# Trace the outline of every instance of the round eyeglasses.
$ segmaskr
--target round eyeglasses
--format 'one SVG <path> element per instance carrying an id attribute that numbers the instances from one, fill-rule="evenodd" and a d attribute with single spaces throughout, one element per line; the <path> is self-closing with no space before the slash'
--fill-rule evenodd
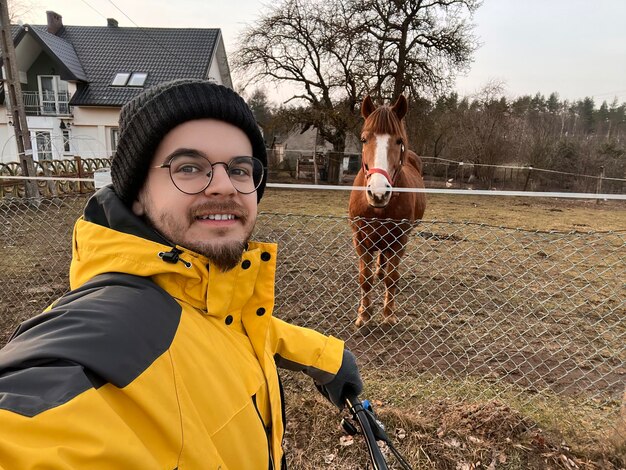
<path id="1" fill-rule="evenodd" d="M 228 162 L 218 162 L 212 163 L 203 156 L 181 154 L 173 157 L 166 163 L 152 168 L 168 168 L 170 177 L 177 189 L 186 194 L 194 195 L 204 191 L 210 185 L 216 165 L 223 165 L 234 188 L 241 194 L 251 194 L 261 185 L 265 169 L 261 161 L 253 157 L 245 156 L 235 157 Z"/>

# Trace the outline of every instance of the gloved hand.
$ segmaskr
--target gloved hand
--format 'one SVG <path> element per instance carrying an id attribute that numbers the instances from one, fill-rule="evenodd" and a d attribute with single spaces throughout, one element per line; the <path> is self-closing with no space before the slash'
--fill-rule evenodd
<path id="1" fill-rule="evenodd" d="M 344 348 L 342 363 L 337 373 L 331 381 L 325 384 L 316 383 L 316 386 L 320 392 L 336 406 L 341 410 L 345 405 L 345 399 L 347 394 L 352 394 L 357 395 L 361 393 L 363 385 L 357 366 L 355 357 L 349 350 Z"/>

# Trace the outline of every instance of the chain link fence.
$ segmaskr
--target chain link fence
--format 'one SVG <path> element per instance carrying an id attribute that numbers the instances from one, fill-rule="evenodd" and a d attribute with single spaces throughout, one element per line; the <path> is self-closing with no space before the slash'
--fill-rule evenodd
<path id="1" fill-rule="evenodd" d="M 621 410 L 626 376 L 626 262 L 625 258 L 626 232 L 578 233 L 530 231 L 478 224 L 424 221 L 413 226 L 401 267 L 395 306 L 399 321 L 395 326 L 382 325 L 383 282 L 374 285 L 374 318 L 359 330 L 354 325 L 359 300 L 358 261 L 351 239 L 351 230 L 346 217 L 301 216 L 264 213 L 260 214 L 255 239 L 279 243 L 276 316 L 342 338 L 357 356 L 370 392 L 392 404 L 416 410 L 424 402 L 443 401 L 474 403 L 495 400 L 533 420 L 532 427 L 548 422 L 565 433 L 584 433 L 592 438 L 626 438 L 625 410 Z M 86 195 L 41 200 L 37 207 L 20 198 L 0 199 L 0 334 L 0 344 L 4 344 L 17 323 L 39 312 L 67 290 L 72 225 L 86 203 Z"/>

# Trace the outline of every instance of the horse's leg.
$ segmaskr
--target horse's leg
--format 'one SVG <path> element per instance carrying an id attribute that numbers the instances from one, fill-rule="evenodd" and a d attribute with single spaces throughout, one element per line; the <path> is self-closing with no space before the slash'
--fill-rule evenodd
<path id="1" fill-rule="evenodd" d="M 397 289 L 397 284 L 400 276 L 398 267 L 404 250 L 397 252 L 387 253 L 387 259 L 385 275 L 383 279 L 385 286 L 385 296 L 383 310 L 383 323 L 391 325 L 397 323 L 397 318 L 394 312 L 395 304 L 395 296 Z"/>
<path id="2" fill-rule="evenodd" d="M 385 276 L 386 268 L 387 268 L 386 263 L 387 259 L 383 250 L 382 249 L 379 253 L 378 257 L 376 273 L 376 277 L 380 280 L 383 280 Z"/>
<path id="3" fill-rule="evenodd" d="M 357 319 L 354 324 L 358 327 L 363 326 L 371 317 L 371 304 L 370 293 L 372 288 L 373 280 L 372 263 L 374 259 L 373 253 L 363 248 L 359 251 L 359 282 L 361 290 L 361 296 Z"/>

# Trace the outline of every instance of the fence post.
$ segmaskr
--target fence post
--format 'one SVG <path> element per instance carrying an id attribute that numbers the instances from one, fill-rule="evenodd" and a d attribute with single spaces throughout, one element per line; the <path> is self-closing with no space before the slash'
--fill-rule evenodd
<path id="1" fill-rule="evenodd" d="M 602 181 L 604 177 L 605 172 L 604 174 L 605 169 L 603 165 L 600 168 L 600 174 L 597 181 L 596 192 L 596 194 L 601 194 L 602 190 Z M 596 204 L 600 204 L 600 198 L 596 198 Z"/>
<path id="2" fill-rule="evenodd" d="M 458 167 L 459 167 L 461 171 L 461 175 L 459 179 L 459 188 L 462 189 L 463 182 L 464 176 L 464 161 L 463 163 L 462 161 L 458 163 Z"/>
<path id="3" fill-rule="evenodd" d="M 52 177 L 54 172 L 49 169 L 54 164 L 49 160 L 43 159 L 39 162 L 41 166 L 45 177 Z M 56 183 L 53 179 L 49 179 L 46 184 L 51 197 L 56 197 L 58 196 L 56 188 Z"/>
<path id="4" fill-rule="evenodd" d="M 532 165 L 529 165 L 528 167 L 528 171 L 525 182 L 524 186 L 523 191 L 526 191 L 528 186 L 529 180 L 530 182 L 531 174 L 533 169 Z"/>
<path id="5" fill-rule="evenodd" d="M 82 164 L 82 160 L 80 156 L 74 156 L 74 160 L 75 160 L 78 177 L 79 178 L 83 178 L 84 173 Z M 82 181 L 79 181 L 79 193 L 83 194 L 83 185 Z"/>
<path id="6" fill-rule="evenodd" d="M 317 146 L 318 133 L 318 129 L 319 128 L 315 127 L 315 135 L 314 139 L 312 156 L 313 160 L 314 185 L 318 185 L 318 170 L 316 154 Z"/>

